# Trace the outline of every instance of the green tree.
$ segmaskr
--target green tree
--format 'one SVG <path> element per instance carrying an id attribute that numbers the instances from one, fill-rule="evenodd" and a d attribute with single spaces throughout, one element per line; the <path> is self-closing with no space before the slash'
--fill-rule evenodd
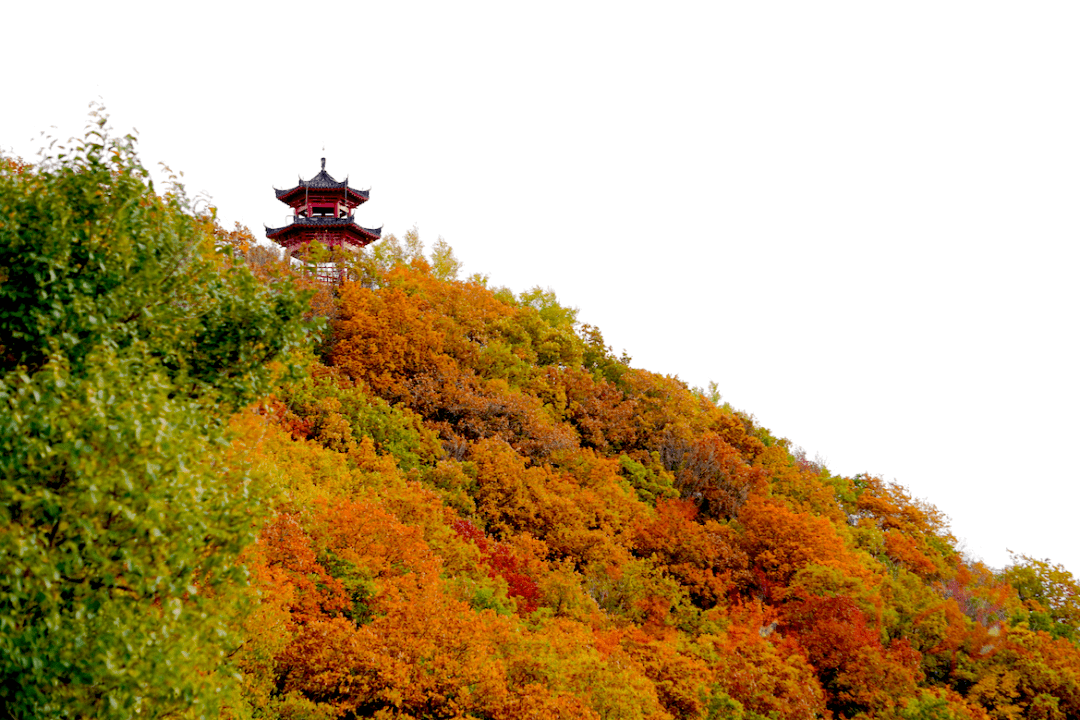
<path id="1" fill-rule="evenodd" d="M 1080 583 L 1063 565 L 1011 552 L 1013 563 L 1001 573 L 1000 577 L 1014 588 L 1028 610 L 1028 621 L 1032 629 L 1049 631 L 1054 637 L 1063 636 L 1075 642 L 1080 642 Z"/>
<path id="2" fill-rule="evenodd" d="M 157 196 L 137 156 L 133 137 L 110 137 L 104 116 L 95 109 L 86 135 L 29 168 L 0 157 L 0 569 L 0 717 L 114 718 L 211 715 L 234 699 L 227 656 L 235 647 L 232 628 L 245 575 L 236 555 L 253 537 L 258 515 L 243 473 L 214 464 L 228 415 L 266 392 L 274 378 L 269 362 L 289 355 L 306 337 L 299 319 L 306 299 L 289 285 L 265 286 L 215 244 L 213 218 L 195 212 L 179 185 Z"/>
<path id="3" fill-rule="evenodd" d="M 434 244 L 431 254 L 432 275 L 441 280 L 457 280 L 462 264 L 455 256 L 451 247 L 441 236 Z"/>

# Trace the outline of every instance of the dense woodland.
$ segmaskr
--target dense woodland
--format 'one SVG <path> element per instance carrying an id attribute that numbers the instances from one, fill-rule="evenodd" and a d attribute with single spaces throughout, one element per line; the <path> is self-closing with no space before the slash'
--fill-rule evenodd
<path id="1" fill-rule="evenodd" d="M 130 139 L 111 137 L 99 118 L 84 137 L 34 162 L 0 160 L 0 718 L 413 718 L 662 720 L 869 718 L 916 720 L 1080 717 L 1080 601 L 1076 579 L 1051 561 L 1019 556 L 1009 568 L 991 569 L 964 557 L 939 510 L 876 476 L 839 477 L 708 390 L 634 367 L 546 289 L 515 294 L 478 276 L 459 279 L 459 262 L 441 240 L 427 255 L 415 232 L 385 239 L 343 264 L 352 281 L 333 288 L 311 281 L 240 228 L 229 231 L 195 208 L 177 183 L 154 189 Z M 745 322 L 718 305 L 716 324 Z"/>

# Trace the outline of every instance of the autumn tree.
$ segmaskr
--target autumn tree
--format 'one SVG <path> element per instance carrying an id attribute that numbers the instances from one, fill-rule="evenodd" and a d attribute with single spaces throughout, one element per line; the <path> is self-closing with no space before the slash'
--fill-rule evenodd
<path id="1" fill-rule="evenodd" d="M 1039 559 L 1020 554 L 1013 554 L 1013 562 L 1001 575 L 1002 579 L 1014 588 L 1029 612 L 1028 621 L 1033 629 L 1045 630 L 1055 637 L 1064 637 L 1080 644 L 1080 584 L 1066 568 L 1047 559 Z"/>

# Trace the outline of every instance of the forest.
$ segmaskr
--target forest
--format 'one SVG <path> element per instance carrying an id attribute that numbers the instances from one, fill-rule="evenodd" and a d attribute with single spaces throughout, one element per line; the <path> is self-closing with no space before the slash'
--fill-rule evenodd
<path id="1" fill-rule="evenodd" d="M 511 292 L 481 275 L 459 278 L 461 264 L 442 240 L 427 253 L 416 231 L 386 238 L 340 263 L 351 280 L 331 287 L 264 247 L 244 227 L 225 228 L 174 179 L 155 188 L 130 136 L 116 137 L 95 114 L 84 137 L 45 152 L 37 163 L 0 156 L 0 718 L 450 719 L 735 720 L 846 718 L 901 720 L 1080 718 L 1080 583 L 1052 560 L 1017 555 L 1007 568 L 990 568 L 964 554 L 935 506 L 876 476 L 839 476 L 722 399 L 717 386 L 704 389 L 632 365 L 548 289 Z M 717 307 L 715 323 L 739 322 Z"/>

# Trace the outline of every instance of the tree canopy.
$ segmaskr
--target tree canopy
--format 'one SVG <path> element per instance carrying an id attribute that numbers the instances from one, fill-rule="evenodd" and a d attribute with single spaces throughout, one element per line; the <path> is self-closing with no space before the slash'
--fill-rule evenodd
<path id="1" fill-rule="evenodd" d="M 117 717 L 207 714 L 229 699 L 236 686 L 223 661 L 239 642 L 234 632 L 238 590 L 247 583 L 237 553 L 254 539 L 258 518 L 244 470 L 214 462 L 224 442 L 224 424 L 234 411 L 266 393 L 280 374 L 269 366 L 305 344 L 304 296 L 287 284 L 264 285 L 215 245 L 212 216 L 196 213 L 178 184 L 156 195 L 136 154 L 133 137 L 111 137 L 103 116 L 96 116 L 85 136 L 33 165 L 0 158 L 0 566 L 0 715 L 7 717 Z"/>

